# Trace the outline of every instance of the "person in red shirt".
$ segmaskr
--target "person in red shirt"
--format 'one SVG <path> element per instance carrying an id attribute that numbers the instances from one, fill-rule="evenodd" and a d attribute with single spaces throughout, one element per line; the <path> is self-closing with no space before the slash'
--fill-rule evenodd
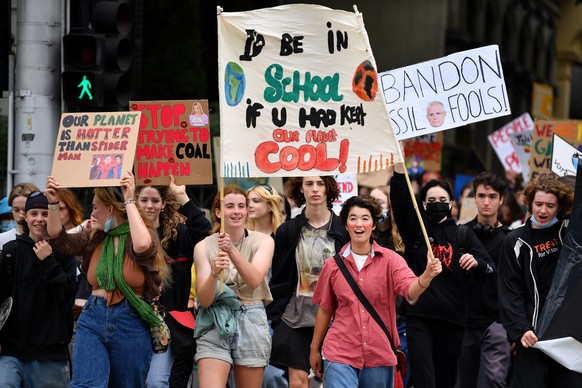
<path id="1" fill-rule="evenodd" d="M 397 360 L 386 335 L 357 298 L 333 259 L 328 259 L 324 263 L 313 297 L 313 303 L 318 305 L 314 333 L 310 348 L 310 365 L 315 374 L 320 377 L 322 373 L 322 359 L 319 346 L 323 343 L 324 370 L 326 386 L 392 387 Z M 400 255 L 377 244 L 371 236 L 382 213 L 380 206 L 373 198 L 364 198 L 356 196 L 347 200 L 340 213 L 340 223 L 348 230 L 350 241 L 340 250 L 340 257 L 363 292 L 385 323 L 397 348 L 399 344 L 395 313 L 395 298 L 397 294 L 402 295 L 410 303 L 414 303 L 430 284 L 433 278 L 443 270 L 440 261 L 427 259 L 426 270 L 417 278 Z M 332 316 L 334 317 L 333 324 L 328 328 Z"/>

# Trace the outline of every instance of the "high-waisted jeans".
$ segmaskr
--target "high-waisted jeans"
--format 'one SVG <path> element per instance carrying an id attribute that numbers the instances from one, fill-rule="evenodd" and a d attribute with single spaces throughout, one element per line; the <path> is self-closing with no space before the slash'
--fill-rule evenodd
<path id="1" fill-rule="evenodd" d="M 87 301 L 79 318 L 74 345 L 73 368 L 73 387 L 101 388 L 116 387 L 144 387 L 152 355 L 151 338 L 149 326 L 139 315 L 136 309 L 130 305 L 126 299 L 114 305 L 107 306 L 104 298 L 92 295 Z"/>

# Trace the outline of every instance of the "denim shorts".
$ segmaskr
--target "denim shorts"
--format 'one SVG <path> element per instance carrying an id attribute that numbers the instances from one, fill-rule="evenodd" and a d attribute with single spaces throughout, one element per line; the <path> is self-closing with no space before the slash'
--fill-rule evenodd
<path id="1" fill-rule="evenodd" d="M 195 358 L 196 363 L 201 359 L 208 358 L 217 359 L 225 361 L 231 364 L 249 367 L 264 367 L 268 364 L 271 350 L 271 338 L 265 310 L 263 302 L 252 302 L 254 303 L 241 304 L 241 310 L 237 322 L 237 328 L 235 333 L 229 338 L 220 336 L 215 327 L 196 340 L 197 344 L 197 352 Z"/>

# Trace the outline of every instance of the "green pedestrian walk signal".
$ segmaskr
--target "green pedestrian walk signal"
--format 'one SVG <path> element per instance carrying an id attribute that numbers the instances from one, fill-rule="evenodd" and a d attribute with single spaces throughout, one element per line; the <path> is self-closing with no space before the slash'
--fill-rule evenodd
<path id="1" fill-rule="evenodd" d="M 102 72 L 78 71 L 69 70 L 71 71 L 66 71 L 62 74 L 63 96 L 64 100 L 73 105 L 86 106 L 99 106 L 103 105 L 102 80 L 103 75 Z"/>
<path id="2" fill-rule="evenodd" d="M 93 97 L 91 93 L 92 85 L 92 83 L 88 80 L 87 79 L 87 75 L 83 75 L 83 80 L 79 83 L 78 88 L 81 88 L 81 92 L 78 98 L 80 100 L 86 99 L 93 100 Z"/>

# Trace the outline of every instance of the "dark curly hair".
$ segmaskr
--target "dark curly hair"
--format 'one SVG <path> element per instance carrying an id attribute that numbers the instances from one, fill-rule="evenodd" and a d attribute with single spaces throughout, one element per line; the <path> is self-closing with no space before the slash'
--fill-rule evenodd
<path id="1" fill-rule="evenodd" d="M 485 187 L 491 187 L 495 191 L 501 196 L 505 195 L 506 188 L 506 184 L 499 176 L 492 172 L 482 172 L 474 178 L 473 183 L 473 192 L 476 193 L 479 185 L 483 185 Z"/>
<path id="2" fill-rule="evenodd" d="M 326 187 L 325 194 L 327 198 L 327 202 L 328 208 L 331 208 L 334 201 L 340 197 L 340 191 L 337 182 L 333 176 L 319 176 L 323 181 Z M 298 205 L 296 206 L 301 206 L 306 203 L 305 197 L 301 190 L 304 177 L 300 177 L 295 179 L 294 185 L 290 193 L 290 198 Z"/>

